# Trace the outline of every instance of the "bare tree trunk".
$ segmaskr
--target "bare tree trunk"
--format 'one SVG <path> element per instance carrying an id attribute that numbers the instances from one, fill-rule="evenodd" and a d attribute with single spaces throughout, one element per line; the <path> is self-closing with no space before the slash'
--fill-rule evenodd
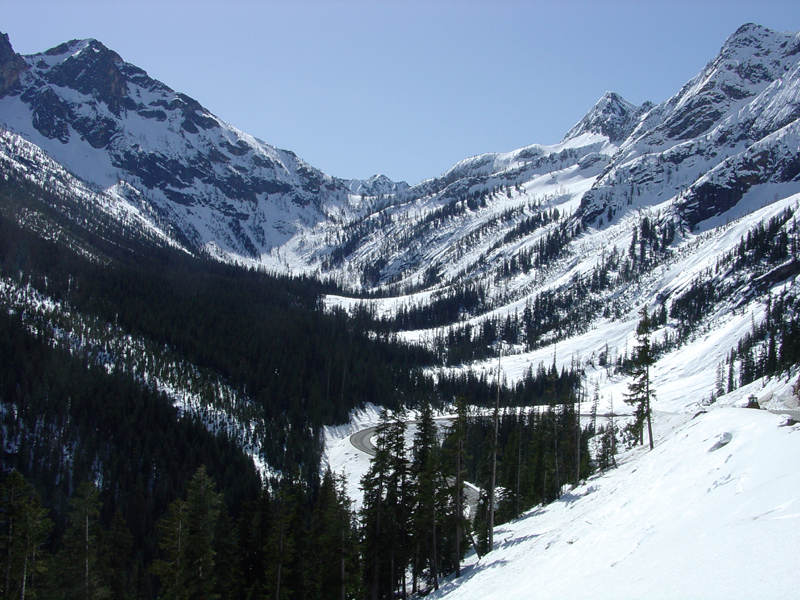
<path id="1" fill-rule="evenodd" d="M 560 498 L 561 493 L 561 489 L 559 473 L 558 447 L 557 426 L 557 418 L 555 418 L 555 410 L 554 413 L 554 418 L 553 422 L 554 426 L 554 452 L 555 472 L 557 492 L 557 498 Z"/>
<path id="2" fill-rule="evenodd" d="M 382 492 L 382 484 L 379 488 L 379 492 L 376 519 L 376 543 L 374 544 L 373 555 L 373 577 L 371 595 L 372 600 L 378 600 L 379 595 L 380 575 L 379 570 L 380 556 L 377 542 L 381 537 L 381 514 Z"/>
<path id="3" fill-rule="evenodd" d="M 343 525 L 341 539 L 342 543 L 341 550 L 341 600 L 346 600 L 346 534 L 346 530 Z"/>
<path id="4" fill-rule="evenodd" d="M 650 402 L 650 386 L 649 365 L 646 365 L 646 411 L 650 450 L 653 450 L 654 446 L 652 427 L 651 419 Z"/>
<path id="5" fill-rule="evenodd" d="M 495 490 L 497 457 L 497 450 L 499 423 L 499 409 L 500 387 L 500 357 L 498 357 L 498 374 L 497 383 L 498 389 L 496 403 L 494 413 L 494 429 L 492 449 L 492 471 L 490 485 L 490 499 L 489 512 L 488 535 L 488 552 L 492 551 L 494 547 L 493 542 L 494 516 L 495 508 Z"/>
<path id="6" fill-rule="evenodd" d="M 22 584 L 21 593 L 21 600 L 25 600 L 26 587 L 27 571 L 27 564 L 28 560 L 27 553 L 27 547 L 25 553 L 23 564 Z"/>
<path id="7" fill-rule="evenodd" d="M 518 518 L 521 513 L 521 509 L 520 505 L 521 501 L 521 475 L 522 453 L 522 433 L 523 429 L 521 425 L 521 419 L 518 423 L 518 459 L 516 479 L 516 515 Z"/>
<path id="8" fill-rule="evenodd" d="M 89 599 L 89 515 L 87 510 L 85 514 L 85 583 L 85 598 Z"/>
<path id="9" fill-rule="evenodd" d="M 412 595 L 416 594 L 418 590 L 418 566 L 419 544 L 418 540 L 415 545 L 413 564 L 412 571 Z"/>
<path id="10" fill-rule="evenodd" d="M 10 554 L 12 546 L 14 523 L 13 518 L 10 518 L 8 527 L 7 546 L 9 554 L 6 567 L 4 590 L 4 598 L 10 597 L 10 582 L 11 556 Z M 9 498 L 13 498 L 14 494 L 13 483 L 9 493 Z"/>
<path id="11" fill-rule="evenodd" d="M 612 464 L 615 469 L 617 466 L 615 457 L 616 451 L 616 442 L 615 421 L 613 405 L 613 394 L 610 398 L 610 403 L 611 415 L 610 420 L 611 436 L 611 448 Z"/>
<path id="12" fill-rule="evenodd" d="M 580 461 L 581 439 L 580 409 L 581 403 L 581 398 L 579 395 L 576 410 L 576 462 L 575 488 L 580 484 Z M 583 390 L 583 386 L 581 386 L 581 396 Z"/>
<path id="13" fill-rule="evenodd" d="M 463 442 L 459 434 L 456 452 L 456 480 L 455 501 L 456 509 L 455 548 L 456 577 L 460 577 L 461 573 L 460 561 L 461 557 L 460 545 L 461 537 L 461 520 L 463 516 L 462 502 L 463 484 L 461 480 L 461 455 Z"/>
<path id="14" fill-rule="evenodd" d="M 279 537 L 278 567 L 277 571 L 276 582 L 276 587 L 275 600 L 280 600 L 280 594 L 282 565 L 283 549 L 284 527 L 284 515 L 281 515 L 281 523 Z"/>
<path id="15" fill-rule="evenodd" d="M 434 590 L 439 590 L 437 561 L 437 549 L 436 526 L 436 505 L 435 492 L 434 490 L 433 509 L 432 535 L 433 541 L 432 564 L 431 570 L 434 582 Z"/>

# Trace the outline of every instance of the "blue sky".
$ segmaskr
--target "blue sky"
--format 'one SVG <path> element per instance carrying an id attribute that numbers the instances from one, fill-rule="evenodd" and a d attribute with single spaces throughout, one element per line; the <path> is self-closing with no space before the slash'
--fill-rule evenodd
<path id="1" fill-rule="evenodd" d="M 784 0 L 735 1 L 677 0 L 600 1 L 436 0 L 328 0 L 263 1 L 143 0 L 134 1 L 0 0 L 0 31 L 7 33 L 17 53 L 41 52 L 69 39 L 93 37 L 174 89 L 186 93 L 231 124 L 278 147 L 289 149 L 324 172 L 343 178 L 365 178 L 377 172 L 412 184 L 441 174 L 460 159 L 486 152 L 505 152 L 533 143 L 556 144 L 606 91 L 615 91 L 633 103 L 666 100 L 713 58 L 726 38 L 746 21 L 785 31 L 800 31 L 800 2 Z"/>

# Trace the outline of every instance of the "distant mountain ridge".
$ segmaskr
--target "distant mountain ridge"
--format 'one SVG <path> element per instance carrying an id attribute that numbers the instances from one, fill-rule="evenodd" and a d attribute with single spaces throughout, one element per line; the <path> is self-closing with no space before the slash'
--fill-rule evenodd
<path id="1" fill-rule="evenodd" d="M 366 180 L 342 180 L 318 171 L 289 151 L 273 147 L 225 123 L 194 100 L 153 79 L 96 40 L 74 40 L 40 54 L 23 57 L 14 52 L 6 36 L 0 38 L 0 120 L 11 133 L 21 135 L 108 198 L 109 203 L 136 209 L 149 224 L 190 251 L 285 271 L 314 273 L 353 288 L 406 287 L 470 280 L 508 260 L 520 249 L 499 248 L 495 238 L 480 245 L 478 231 L 486 231 L 488 221 L 509 210 L 525 212 L 521 204 L 558 207 L 562 216 L 570 213 L 572 232 L 588 228 L 603 229 L 633 211 L 657 209 L 661 221 L 673 220 L 692 230 L 710 219 L 728 219 L 749 210 L 747 201 L 737 210 L 737 204 L 769 186 L 772 199 L 800 190 L 798 136 L 800 109 L 800 37 L 794 33 L 781 33 L 747 23 L 730 36 L 714 59 L 676 94 L 662 103 L 637 106 L 608 91 L 555 146 L 533 145 L 510 152 L 479 155 L 460 161 L 443 175 L 412 186 L 377 175 Z M 517 227 L 520 213 L 501 227 Z M 484 257 L 465 262 L 465 254 Z"/>

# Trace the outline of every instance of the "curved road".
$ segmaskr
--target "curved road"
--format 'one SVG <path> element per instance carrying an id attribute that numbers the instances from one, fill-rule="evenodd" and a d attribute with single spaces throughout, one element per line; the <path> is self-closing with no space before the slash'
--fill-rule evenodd
<path id="1" fill-rule="evenodd" d="M 374 456 L 376 452 L 375 447 L 371 440 L 376 428 L 373 426 L 358 431 L 350 436 L 350 443 L 357 449 L 370 456 Z M 464 494 L 469 511 L 468 517 L 472 521 L 475 517 L 479 496 L 479 489 L 470 483 L 464 483 Z"/>
<path id="2" fill-rule="evenodd" d="M 374 456 L 376 452 L 374 444 L 372 444 L 371 439 L 375 431 L 376 427 L 369 427 L 358 431 L 350 436 L 350 442 L 355 448 L 370 456 Z"/>

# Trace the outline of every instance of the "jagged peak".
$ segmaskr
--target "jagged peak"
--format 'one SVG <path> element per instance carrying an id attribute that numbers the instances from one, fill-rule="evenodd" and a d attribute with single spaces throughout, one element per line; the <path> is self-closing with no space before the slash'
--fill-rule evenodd
<path id="1" fill-rule="evenodd" d="M 124 62 L 120 56 L 115 52 L 107 47 L 101 42 L 93 38 L 87 38 L 85 39 L 74 39 L 59 45 L 44 52 L 44 56 L 57 57 L 63 57 L 63 59 L 80 56 L 85 50 L 92 50 L 95 52 L 109 57 L 112 61 L 120 63 Z"/>
<path id="2" fill-rule="evenodd" d="M 735 32 L 728 37 L 722 48 L 723 54 L 727 49 L 748 46 L 759 45 L 763 40 L 773 38 L 778 34 L 778 32 L 754 23 L 746 23 L 738 28 Z"/>
<path id="3" fill-rule="evenodd" d="M 715 66 L 724 61 L 734 60 L 744 62 L 779 53 L 781 49 L 785 49 L 789 42 L 794 41 L 797 37 L 796 32 L 781 32 L 753 23 L 748 23 L 738 28 L 733 34 L 726 39 L 717 57 L 708 64 Z"/>
<path id="4" fill-rule="evenodd" d="M 562 141 L 573 139 L 585 133 L 597 133 L 605 136 L 615 143 L 624 140 L 630 132 L 635 124 L 635 118 L 640 112 L 640 107 L 629 102 L 617 93 L 609 91 L 605 93 L 587 113 L 567 134 Z"/>
<path id="5" fill-rule="evenodd" d="M 20 73 L 28 67 L 23 58 L 14 51 L 9 39 L 8 33 L 0 33 L 0 99 L 8 93 L 18 84 Z"/>
<path id="6" fill-rule="evenodd" d="M 375 195 L 391 194 L 408 188 L 410 186 L 404 181 L 396 182 L 392 180 L 384 174 L 376 174 L 365 180 L 350 180 L 347 184 L 348 188 L 352 193 L 366 195 L 370 196 Z"/>

